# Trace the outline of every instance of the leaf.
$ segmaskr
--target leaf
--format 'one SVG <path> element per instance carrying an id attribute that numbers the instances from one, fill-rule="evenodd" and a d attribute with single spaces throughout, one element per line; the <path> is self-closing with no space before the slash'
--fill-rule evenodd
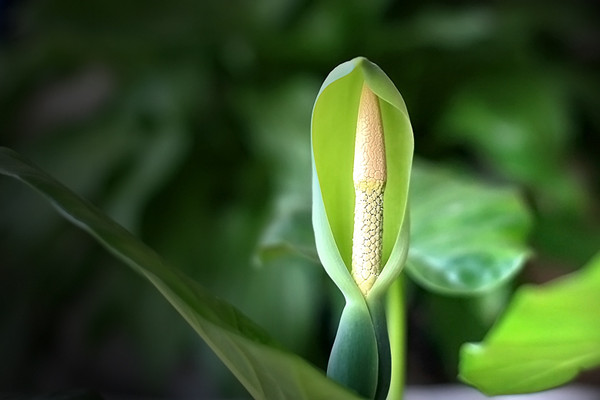
<path id="1" fill-rule="evenodd" d="M 478 344 L 466 344 L 461 348 L 460 378 L 488 395 L 526 393 L 548 389 L 565 383 L 574 378 L 580 371 L 600 366 L 600 252 L 584 269 L 545 285 L 523 287 L 518 290 L 504 315 L 488 334 L 484 341 Z"/>
<path id="2" fill-rule="evenodd" d="M 271 260 L 280 259 L 285 256 L 300 257 L 315 264 L 319 263 L 318 255 L 315 248 L 314 237 L 310 223 L 310 210 L 304 206 L 296 206 L 294 205 L 281 210 L 274 216 L 265 230 L 256 251 L 255 260 L 259 265 L 268 264 Z"/>
<path id="3" fill-rule="evenodd" d="M 153 284 L 189 323 L 243 384 L 253 397 L 261 399 L 352 399 L 357 397 L 332 381 L 327 379 L 324 374 L 298 356 L 284 350 L 264 333 L 260 328 L 229 304 L 211 295 L 201 286 L 178 270 L 168 265 L 153 251 L 93 206 L 11 150 L 0 147 L 0 173 L 20 180 L 43 194 L 64 217 L 77 226 L 89 233 L 106 248 Z"/>
<path id="4" fill-rule="evenodd" d="M 567 209 L 582 209 L 585 195 L 575 179 L 570 175 L 566 157 L 572 126 L 568 94 L 564 86 L 564 77 L 550 73 L 543 73 L 537 68 L 531 71 L 515 71 L 485 76 L 473 80 L 456 93 L 441 119 L 439 130 L 447 138 L 455 143 L 468 146 L 478 152 L 483 162 L 491 166 L 502 175 L 532 188 L 536 197 L 544 197 L 539 206 L 552 210 Z"/>
<path id="5" fill-rule="evenodd" d="M 413 169 L 411 184 L 411 243 L 407 265 L 408 274 L 418 283 L 427 289 L 442 294 L 469 295 L 491 290 L 517 273 L 530 253 L 524 244 L 531 222 L 526 207 L 514 189 L 491 186 L 465 177 L 441 168 L 417 162 Z"/>
<path id="6" fill-rule="evenodd" d="M 310 109 L 314 101 L 316 82 L 311 79 L 299 78 L 291 78 L 275 88 L 263 88 L 260 92 L 250 91 L 236 94 L 236 98 L 239 102 L 238 112 L 245 116 L 245 125 L 252 130 L 254 155 L 266 163 L 274 194 L 273 198 L 266 199 L 270 204 L 271 214 L 257 245 L 254 257 L 258 264 L 268 264 L 275 259 L 281 265 L 287 265 L 281 261 L 282 256 L 301 257 L 302 261 L 308 261 L 316 266 L 319 262 L 316 251 L 311 222 L 310 194 L 311 173 L 310 138 L 306 129 L 307 120 L 306 109 Z"/>

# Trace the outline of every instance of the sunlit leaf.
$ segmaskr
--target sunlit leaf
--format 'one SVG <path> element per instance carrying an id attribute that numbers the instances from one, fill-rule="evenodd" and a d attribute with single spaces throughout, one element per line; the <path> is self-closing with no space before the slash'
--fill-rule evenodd
<path id="1" fill-rule="evenodd" d="M 551 388 L 570 381 L 581 371 L 600 366 L 600 253 L 582 270 L 548 284 L 536 287 L 530 286 L 519 289 L 504 315 L 481 344 L 465 344 L 461 350 L 460 378 L 485 393 L 491 395 L 534 392 Z"/>
<path id="2" fill-rule="evenodd" d="M 22 181 L 44 195 L 66 219 L 90 234 L 111 252 L 154 285 L 199 334 L 242 383 L 254 398 L 261 399 L 351 399 L 358 397 L 325 377 L 323 373 L 298 356 L 286 351 L 272 340 L 257 326 L 229 304 L 211 295 L 201 286 L 178 270 L 168 265 L 153 251 L 93 206 L 80 198 L 68 189 L 9 149 L 0 148 L 0 174 L 11 176 Z"/>
<path id="3" fill-rule="evenodd" d="M 411 243 L 406 270 L 415 281 L 429 290 L 445 294 L 458 294 L 462 295 L 480 293 L 495 287 L 513 276 L 522 266 L 529 253 L 525 245 L 525 240 L 530 227 L 530 217 L 516 190 L 487 185 L 441 168 L 419 163 L 413 169 L 411 184 Z"/>

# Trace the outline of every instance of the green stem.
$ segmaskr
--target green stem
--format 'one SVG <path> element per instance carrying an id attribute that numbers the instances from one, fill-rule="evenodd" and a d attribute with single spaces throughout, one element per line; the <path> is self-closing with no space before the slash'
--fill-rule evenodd
<path id="1" fill-rule="evenodd" d="M 387 295 L 387 310 L 389 338 L 391 350 L 392 364 L 392 370 L 390 386 L 387 398 L 389 400 L 403 400 L 405 378 L 405 360 L 406 356 L 405 341 L 405 331 L 406 327 L 405 316 L 404 291 L 404 276 L 402 273 L 391 286 Z"/>
<path id="2" fill-rule="evenodd" d="M 377 342 L 378 362 L 378 382 L 377 389 L 374 400 L 385 400 L 388 393 L 391 376 L 392 364 L 389 337 L 386 314 L 386 303 L 385 298 L 374 301 L 368 301 L 368 305 Z"/>
<path id="3" fill-rule="evenodd" d="M 371 399 L 375 396 L 378 378 L 378 352 L 376 336 L 370 314 L 366 304 L 362 298 L 357 301 L 347 301 L 341 316 L 336 336 L 329 360 L 327 371 L 327 375 L 334 380 L 347 387 L 356 391 L 359 395 Z"/>

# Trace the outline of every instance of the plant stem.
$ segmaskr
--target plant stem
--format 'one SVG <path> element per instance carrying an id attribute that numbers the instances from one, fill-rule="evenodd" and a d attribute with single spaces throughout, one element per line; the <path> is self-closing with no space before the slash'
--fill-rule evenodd
<path id="1" fill-rule="evenodd" d="M 374 329 L 377 342 L 378 362 L 378 382 L 374 400 L 385 400 L 388 392 L 391 379 L 392 362 L 391 357 L 391 351 L 389 339 L 389 331 L 387 326 L 386 305 L 386 298 L 375 301 L 367 301 Z"/>
<path id="2" fill-rule="evenodd" d="M 392 364 L 392 373 L 390 385 L 387 398 L 389 400 L 403 400 L 405 378 L 405 364 L 406 352 L 405 345 L 406 341 L 405 332 L 406 329 L 404 295 L 404 274 L 401 274 L 391 286 L 387 295 L 387 311 L 389 338 L 391 350 Z"/>
<path id="3" fill-rule="evenodd" d="M 362 298 L 357 301 L 347 301 L 341 316 L 336 337 L 331 352 L 327 369 L 327 376 L 339 383 L 355 391 L 360 395 L 366 398 L 373 399 L 376 393 L 378 378 L 378 347 L 376 335 L 367 305 Z"/>

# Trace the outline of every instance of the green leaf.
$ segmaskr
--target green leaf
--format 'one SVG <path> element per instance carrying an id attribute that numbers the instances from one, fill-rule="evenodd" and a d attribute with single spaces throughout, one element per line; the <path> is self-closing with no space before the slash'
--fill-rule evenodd
<path id="1" fill-rule="evenodd" d="M 532 188 L 536 197 L 544 197 L 541 206 L 556 209 L 582 209 L 585 196 L 580 186 L 570 174 L 567 162 L 569 135 L 572 130 L 572 121 L 569 94 L 564 85 L 565 78 L 558 74 L 543 72 L 537 69 L 489 75 L 473 80 L 456 93 L 441 119 L 439 130 L 448 139 L 461 145 L 467 145 L 478 152 L 483 162 L 492 167 L 502 175 Z"/>
<path id="2" fill-rule="evenodd" d="M 253 397 L 263 399 L 353 399 L 358 397 L 325 377 L 323 373 L 298 356 L 284 350 L 264 333 L 261 329 L 232 306 L 208 293 L 204 288 L 178 270 L 167 264 L 153 251 L 93 206 L 11 150 L 0 147 L 0 173 L 20 180 L 43 194 L 66 219 L 90 234 L 106 248 L 153 284 L 189 323 L 243 384 Z"/>
<path id="3" fill-rule="evenodd" d="M 518 290 L 504 315 L 481 344 L 465 344 L 461 350 L 460 378 L 488 395 L 526 393 L 548 389 L 565 383 L 574 378 L 580 371 L 600 366 L 600 273 L 600 252 L 585 268 L 580 271 L 542 286 L 527 286 Z"/>
<path id="4" fill-rule="evenodd" d="M 318 257 L 315 247 L 314 237 L 310 220 L 310 209 L 304 205 L 290 205 L 285 208 L 282 208 L 272 219 L 267 226 L 257 247 L 255 258 L 256 262 L 261 265 L 266 264 L 273 260 L 279 260 L 287 255 L 293 258 L 301 258 L 315 264 L 319 263 Z M 278 202 L 282 203 L 287 199 L 283 199 Z"/>
<path id="5" fill-rule="evenodd" d="M 310 138 L 306 130 L 306 109 L 313 106 L 315 95 L 315 83 L 312 79 L 298 78 L 292 78 L 274 88 L 264 88 L 258 92 L 252 91 L 235 94 L 239 102 L 239 112 L 246 117 L 245 123 L 252 132 L 255 156 L 266 164 L 274 194 L 273 198 L 268 200 L 271 204 L 271 214 L 257 245 L 255 255 L 256 263 L 264 265 L 276 260 L 279 265 L 287 265 L 282 262 L 282 256 L 289 256 L 314 263 L 316 267 L 319 263 L 311 222 L 310 194 L 311 173 Z"/>
<path id="6" fill-rule="evenodd" d="M 531 221 L 525 206 L 515 190 L 487 185 L 450 171 L 422 163 L 417 163 L 413 168 L 411 184 L 411 244 L 407 266 L 408 273 L 416 282 L 429 290 L 443 294 L 469 295 L 488 291 L 515 275 L 529 255 L 525 242 Z"/>

